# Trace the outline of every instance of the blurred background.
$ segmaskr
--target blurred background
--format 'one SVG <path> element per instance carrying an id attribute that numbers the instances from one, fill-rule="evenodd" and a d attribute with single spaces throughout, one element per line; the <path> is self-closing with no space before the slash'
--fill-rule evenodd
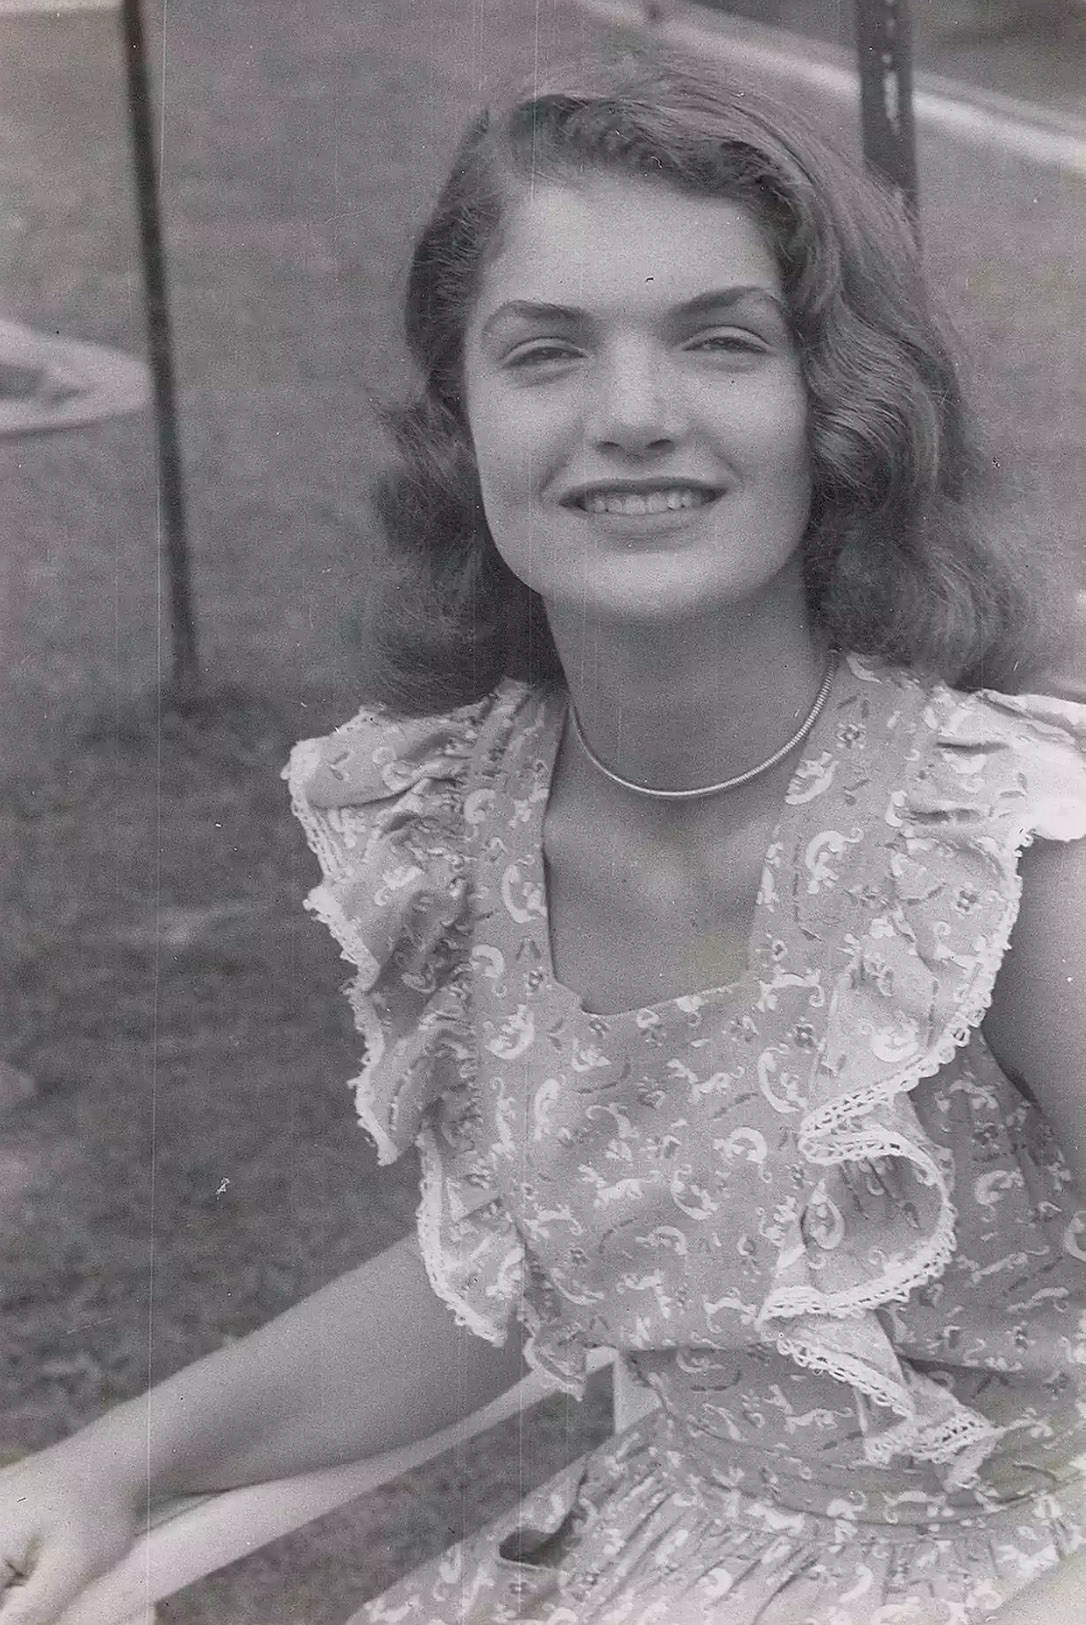
<path id="1" fill-rule="evenodd" d="M 199 654 L 197 694 L 177 710 L 159 688 L 170 663 L 153 415 L 145 400 L 143 299 L 118 10 L 106 0 L 0 0 L 0 689 L 5 852 L 0 967 L 0 1460 L 16 1458 L 257 1322 L 396 1238 L 412 1220 L 415 1169 L 376 1170 L 343 1087 L 358 1058 L 335 949 L 299 906 L 316 873 L 287 812 L 278 772 L 293 739 L 324 731 L 354 711 L 352 607 L 367 590 L 367 477 L 379 455 L 374 406 L 403 387 L 395 309 L 412 238 L 461 125 L 495 87 L 609 36 L 654 27 L 749 73 L 751 49 L 769 37 L 784 61 L 770 85 L 855 145 L 856 105 L 788 74 L 787 61 L 852 62 L 851 7 L 825 0 L 759 0 L 650 7 L 554 0 L 189 0 L 184 8 L 147 5 Z M 924 252 L 967 345 L 990 439 L 1015 493 L 1003 515 L 1080 575 L 1086 488 L 1086 300 L 1082 264 L 1086 167 L 921 123 L 920 190 Z M 440 1548 L 607 1431 L 605 1394 L 579 1408 L 555 1399 L 521 1431 L 515 1425 L 193 1588 L 162 1608 L 177 1625 L 332 1625 L 412 1563 Z M 1086 135 L 1086 15 L 1080 0 L 915 0 L 918 68 L 954 104 L 1074 142 Z"/>

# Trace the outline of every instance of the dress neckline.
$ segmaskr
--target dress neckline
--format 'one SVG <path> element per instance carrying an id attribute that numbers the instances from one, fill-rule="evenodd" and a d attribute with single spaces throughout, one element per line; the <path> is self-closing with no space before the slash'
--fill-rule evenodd
<path id="1" fill-rule="evenodd" d="M 525 835 L 524 856 L 533 866 L 533 890 L 539 901 L 524 926 L 534 940 L 544 986 L 553 998 L 571 1007 L 583 1019 L 612 1026 L 640 1019 L 660 1020 L 732 1001 L 751 990 L 756 978 L 756 957 L 775 874 L 774 856 L 781 843 L 790 813 L 798 806 L 805 762 L 829 751 L 832 718 L 838 707 L 845 663 L 840 660 L 824 708 L 804 743 L 788 781 L 762 862 L 757 896 L 747 935 L 744 970 L 730 983 L 669 996 L 659 1000 L 614 1012 L 589 1010 L 582 995 L 559 979 L 554 963 L 548 878 L 543 845 L 544 823 L 550 800 L 557 757 L 567 720 L 569 698 L 563 687 L 551 684 L 538 696 L 543 722 L 530 763 L 518 759 L 520 773 L 531 772 L 535 785 L 522 826 Z"/>

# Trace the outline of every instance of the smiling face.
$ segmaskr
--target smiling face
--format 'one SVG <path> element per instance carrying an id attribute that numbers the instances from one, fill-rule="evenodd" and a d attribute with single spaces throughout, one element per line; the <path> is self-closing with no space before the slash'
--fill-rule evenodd
<path id="1" fill-rule="evenodd" d="M 655 620 L 701 614 L 776 592 L 792 604 L 810 503 L 806 394 L 774 259 L 758 226 L 745 210 L 724 200 L 689 196 L 653 182 L 597 174 L 576 185 L 545 185 L 508 212 L 499 251 L 487 267 L 464 341 L 465 400 L 488 524 L 498 550 L 514 573 L 553 607 L 574 606 L 599 616 Z"/>

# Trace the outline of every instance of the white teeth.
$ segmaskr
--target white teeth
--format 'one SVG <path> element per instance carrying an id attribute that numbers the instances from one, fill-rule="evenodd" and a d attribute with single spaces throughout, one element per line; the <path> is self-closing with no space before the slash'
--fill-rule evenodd
<path id="1" fill-rule="evenodd" d="M 614 491 L 589 493 L 584 500 L 585 509 L 591 513 L 608 513 L 630 516 L 701 507 L 711 500 L 711 493 L 706 490 L 680 486 L 669 486 L 648 492 Z"/>

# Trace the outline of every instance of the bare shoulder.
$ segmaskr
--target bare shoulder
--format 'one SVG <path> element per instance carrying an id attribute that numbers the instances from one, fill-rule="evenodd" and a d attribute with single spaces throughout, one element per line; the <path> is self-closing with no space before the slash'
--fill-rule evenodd
<path id="1" fill-rule="evenodd" d="M 1022 904 L 984 1026 L 985 1037 L 1003 1068 L 1026 1086 L 1050 1122 L 1086 1197 L 1086 891 L 1086 841 L 1060 842 L 1038 841 L 1022 855 Z"/>

